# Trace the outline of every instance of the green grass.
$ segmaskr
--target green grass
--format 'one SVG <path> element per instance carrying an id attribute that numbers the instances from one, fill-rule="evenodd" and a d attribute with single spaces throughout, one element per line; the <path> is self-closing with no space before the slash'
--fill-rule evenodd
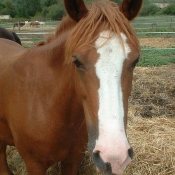
<path id="1" fill-rule="evenodd" d="M 132 26 L 135 28 L 136 32 L 175 32 L 175 16 L 153 16 L 151 17 L 138 17 L 133 21 L 132 22 Z M 148 34 L 150 35 L 145 34 L 146 35 L 149 37 L 153 36 L 150 34 Z M 156 27 L 154 26 L 153 28 L 152 24 L 156 24 L 157 25 Z M 144 34 L 140 34 L 143 35 L 144 35 Z M 155 35 L 154 33 L 153 35 Z"/>
<path id="2" fill-rule="evenodd" d="M 171 50 L 170 49 L 164 50 L 159 49 L 157 50 L 142 50 L 141 57 L 141 59 L 137 65 L 138 66 L 157 66 L 166 65 L 170 64 L 175 63 L 175 49 Z"/>

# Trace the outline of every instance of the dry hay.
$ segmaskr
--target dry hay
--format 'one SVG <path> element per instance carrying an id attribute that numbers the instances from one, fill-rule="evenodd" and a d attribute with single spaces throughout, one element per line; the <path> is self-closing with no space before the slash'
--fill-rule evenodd
<path id="1" fill-rule="evenodd" d="M 129 119 L 127 131 L 130 142 L 133 147 L 135 151 L 135 156 L 132 162 L 128 167 L 125 174 L 130 175 L 156 175 L 175 175 L 175 128 L 175 80 L 175 64 L 171 65 L 158 67 L 146 68 L 142 68 L 140 67 L 135 70 L 134 77 L 133 89 L 132 94 L 130 101 Z"/>
<path id="2" fill-rule="evenodd" d="M 146 118 L 134 117 L 134 115 L 133 114 L 129 121 L 127 130 L 128 132 L 128 136 L 131 144 L 134 149 L 135 155 L 133 160 L 126 170 L 125 175 L 174 175 L 175 173 L 175 136 L 174 138 L 175 132 L 174 128 L 175 126 L 175 120 L 172 118 L 154 118 L 150 119 Z"/>
<path id="3" fill-rule="evenodd" d="M 132 94 L 130 100 L 130 109 L 135 107 L 135 111 L 134 115 L 136 116 L 147 117 L 175 117 L 175 64 L 170 65 L 158 67 L 139 67 L 135 69 L 133 80 L 133 89 Z"/>

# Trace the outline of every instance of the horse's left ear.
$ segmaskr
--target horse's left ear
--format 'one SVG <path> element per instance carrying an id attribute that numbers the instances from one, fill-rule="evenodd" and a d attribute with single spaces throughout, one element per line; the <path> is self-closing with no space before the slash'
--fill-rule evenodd
<path id="1" fill-rule="evenodd" d="M 142 0 L 123 0 L 122 4 L 120 6 L 120 11 L 124 14 L 126 18 L 130 21 L 135 18 L 138 14 L 141 8 L 142 4 Z"/>
<path id="2" fill-rule="evenodd" d="M 78 21 L 86 15 L 88 11 L 85 4 L 83 0 L 64 0 L 64 4 L 67 12 L 71 18 L 78 22 Z"/>

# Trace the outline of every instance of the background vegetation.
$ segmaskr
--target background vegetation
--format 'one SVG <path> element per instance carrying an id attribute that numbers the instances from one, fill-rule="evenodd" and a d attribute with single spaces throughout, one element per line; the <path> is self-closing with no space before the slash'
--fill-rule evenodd
<path id="1" fill-rule="evenodd" d="M 175 15 L 175 0 L 144 0 L 143 6 L 141 12 L 140 11 L 140 16 L 145 16 L 160 15 Z M 160 3 L 164 4 L 166 3 L 167 5 L 168 6 L 162 9 L 158 7 L 155 3 Z"/>
<path id="2" fill-rule="evenodd" d="M 49 18 L 54 20 L 58 20 L 62 18 L 62 17 L 65 13 L 64 9 L 63 2 L 62 0 L 1 0 L 0 3 L 0 15 L 9 15 L 13 18 L 27 18 L 29 19 L 33 17 L 42 18 Z M 175 15 L 175 0 L 144 0 L 144 3 L 140 14 L 141 16 L 160 15 L 164 14 L 171 15 Z M 155 3 L 167 3 L 169 4 L 166 8 L 162 9 L 158 8 Z M 90 3 L 95 0 L 86 0 L 84 1 L 88 4 Z M 120 4 L 121 0 L 112 0 Z"/>
<path id="3" fill-rule="evenodd" d="M 63 2 L 62 0 L 1 0 L 0 3 L 0 15 L 9 15 L 13 18 L 29 18 L 34 17 L 49 18 L 54 20 L 58 20 L 62 18 L 62 17 L 65 13 L 64 9 Z M 93 1 L 94 0 L 85 0 L 85 1 L 87 4 Z M 116 0 L 114 1 L 119 3 L 122 0 Z"/>

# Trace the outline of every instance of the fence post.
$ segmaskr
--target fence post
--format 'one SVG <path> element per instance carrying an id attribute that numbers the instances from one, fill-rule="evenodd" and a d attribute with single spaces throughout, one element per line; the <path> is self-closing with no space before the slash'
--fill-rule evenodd
<path id="1" fill-rule="evenodd" d="M 20 21 L 18 21 L 18 32 L 20 32 Z"/>
<path id="2" fill-rule="evenodd" d="M 171 17 L 170 29 L 172 28 L 172 19 Z"/>

